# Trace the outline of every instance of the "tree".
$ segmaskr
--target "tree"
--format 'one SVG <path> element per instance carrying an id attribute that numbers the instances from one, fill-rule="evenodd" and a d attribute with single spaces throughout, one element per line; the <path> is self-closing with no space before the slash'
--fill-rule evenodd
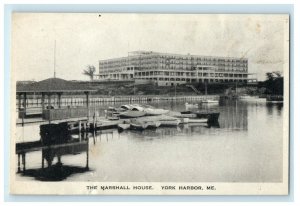
<path id="1" fill-rule="evenodd" d="M 266 73 L 267 80 L 263 82 L 263 84 L 266 89 L 265 93 L 267 94 L 276 95 L 283 95 L 283 77 L 281 76 L 281 72 L 275 71 L 277 72 L 270 72 Z"/>
<path id="2" fill-rule="evenodd" d="M 84 75 L 89 76 L 91 81 L 94 79 L 94 74 L 96 71 L 96 70 L 95 66 L 91 65 L 89 65 L 88 64 L 87 69 L 86 68 L 83 72 Z"/>

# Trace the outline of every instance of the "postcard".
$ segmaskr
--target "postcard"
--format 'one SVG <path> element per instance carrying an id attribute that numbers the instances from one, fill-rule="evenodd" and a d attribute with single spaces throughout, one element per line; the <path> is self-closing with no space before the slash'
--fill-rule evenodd
<path id="1" fill-rule="evenodd" d="M 38 13 L 14 12 L 11 21 L 11 91 L 10 194 L 35 195 L 196 195 L 288 195 L 289 185 L 289 14 L 166 14 L 102 13 Z"/>

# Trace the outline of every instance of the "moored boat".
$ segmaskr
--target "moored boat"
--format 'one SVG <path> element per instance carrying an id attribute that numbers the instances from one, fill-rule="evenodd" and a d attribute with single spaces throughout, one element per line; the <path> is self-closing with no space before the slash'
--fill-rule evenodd
<path id="1" fill-rule="evenodd" d="M 187 102 L 185 104 L 186 109 L 194 109 L 198 108 L 199 105 L 197 104 L 191 104 Z"/>
<path id="2" fill-rule="evenodd" d="M 146 128 L 158 128 L 161 124 L 161 122 L 157 122 L 151 121 L 153 122 L 146 122 L 147 125 L 148 123 L 148 127 Z"/>
<path id="3" fill-rule="evenodd" d="M 146 129 L 149 125 L 146 123 L 135 121 L 131 121 L 130 125 L 130 129 L 138 130 L 142 130 Z"/>
<path id="4" fill-rule="evenodd" d="M 90 127 L 92 130 L 103 129 L 109 129 L 118 127 L 119 121 L 117 120 L 118 121 L 113 120 L 115 121 L 103 119 L 99 120 L 99 119 L 94 123 L 90 123 Z"/>
<path id="5" fill-rule="evenodd" d="M 188 123 L 207 123 L 208 121 L 208 119 L 202 118 L 201 119 L 195 118 L 188 118 Z"/>
<path id="6" fill-rule="evenodd" d="M 220 112 L 212 112 L 200 111 L 196 111 L 198 112 L 194 112 L 197 116 L 197 118 L 201 119 L 203 119 L 201 118 L 208 119 L 208 122 L 218 122 L 218 117 L 219 119 Z"/>
<path id="7" fill-rule="evenodd" d="M 145 108 L 139 105 L 135 104 L 134 105 L 130 105 L 131 109 L 129 110 L 136 111 L 144 111 L 145 109 Z"/>
<path id="8" fill-rule="evenodd" d="M 158 121 L 161 123 L 161 126 L 177 126 L 179 125 L 181 121 L 179 119 L 175 118 L 176 119 L 162 119 Z"/>
<path id="9" fill-rule="evenodd" d="M 130 105 L 121 105 L 120 108 L 121 109 L 125 110 L 123 111 L 130 110 L 132 109 L 132 106 Z"/>
<path id="10" fill-rule="evenodd" d="M 266 99 L 267 103 L 283 103 L 283 96 L 281 95 L 276 95 L 278 96 L 272 95 L 270 97 L 269 95 Z"/>
<path id="11" fill-rule="evenodd" d="M 192 111 L 188 111 L 188 114 L 187 111 L 183 112 L 180 112 L 172 111 L 167 114 L 170 116 L 180 118 L 196 118 L 197 116 L 196 114 L 192 113 L 190 112 Z"/>
<path id="12" fill-rule="evenodd" d="M 162 109 L 152 108 L 147 108 L 143 110 L 145 111 L 143 112 L 147 113 L 145 114 L 149 116 L 153 116 L 165 114 L 169 112 L 169 110 Z"/>
<path id="13" fill-rule="evenodd" d="M 118 124 L 118 129 L 120 130 L 124 130 L 129 129 L 131 125 L 128 123 L 122 123 Z"/>
<path id="14" fill-rule="evenodd" d="M 134 111 L 128 110 L 130 111 L 126 111 L 119 114 L 119 117 L 122 118 L 134 118 L 141 117 L 146 115 L 146 113 L 142 111 Z"/>
<path id="15" fill-rule="evenodd" d="M 204 100 L 202 100 L 202 103 L 209 103 L 213 104 L 217 104 L 220 102 L 218 100 L 208 99 Z"/>

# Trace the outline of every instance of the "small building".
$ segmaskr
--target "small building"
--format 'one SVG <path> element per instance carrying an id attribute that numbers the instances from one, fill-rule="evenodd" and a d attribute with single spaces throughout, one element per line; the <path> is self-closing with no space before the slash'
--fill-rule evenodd
<path id="1" fill-rule="evenodd" d="M 28 84 L 17 84 L 16 92 L 17 96 L 19 116 L 23 118 L 26 117 L 27 111 L 27 97 L 30 95 L 41 95 L 41 115 L 43 119 L 50 120 L 69 119 L 67 118 L 87 117 L 89 112 L 89 96 L 91 92 L 95 91 L 95 90 L 83 85 L 78 84 L 74 82 L 69 81 L 58 78 L 49 78 L 41 81 Z M 70 94 L 75 93 L 84 93 L 86 97 L 86 103 L 85 107 L 73 109 L 68 107 L 62 107 L 61 100 L 62 95 L 66 94 L 66 93 Z M 57 102 L 58 108 L 54 108 L 52 104 L 53 102 L 52 100 L 54 96 L 57 96 Z"/>

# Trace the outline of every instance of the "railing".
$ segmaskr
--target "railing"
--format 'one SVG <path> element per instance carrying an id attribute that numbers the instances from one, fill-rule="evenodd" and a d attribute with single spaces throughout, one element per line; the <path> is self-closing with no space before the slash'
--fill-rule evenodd
<path id="1" fill-rule="evenodd" d="M 192 85 L 185 85 L 190 88 L 198 94 L 201 94 L 201 92 Z"/>
<path id="2" fill-rule="evenodd" d="M 80 108 L 69 108 L 53 109 L 43 110 L 43 114 L 42 115 L 43 119 L 48 120 L 60 120 L 64 119 L 73 118 L 87 117 L 88 115 L 88 108 L 86 107 L 82 107 Z"/>

